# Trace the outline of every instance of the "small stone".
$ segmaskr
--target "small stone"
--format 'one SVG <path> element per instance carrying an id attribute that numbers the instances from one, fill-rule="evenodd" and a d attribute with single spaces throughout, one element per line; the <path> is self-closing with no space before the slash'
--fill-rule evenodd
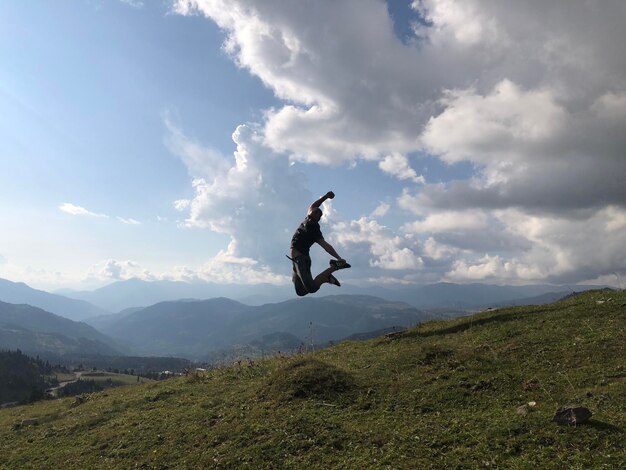
<path id="1" fill-rule="evenodd" d="M 572 405 L 559 408 L 556 412 L 553 418 L 553 421 L 559 424 L 566 425 L 574 425 L 587 423 L 592 416 L 592 412 L 587 408 L 580 406 Z"/>

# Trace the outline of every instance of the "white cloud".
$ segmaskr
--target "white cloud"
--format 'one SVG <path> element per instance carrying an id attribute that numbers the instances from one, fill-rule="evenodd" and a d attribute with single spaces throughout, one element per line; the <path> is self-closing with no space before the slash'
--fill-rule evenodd
<path id="1" fill-rule="evenodd" d="M 284 163 L 275 154 L 283 152 L 291 159 L 324 164 L 336 164 L 361 158 L 377 160 L 381 171 L 420 185 L 403 191 L 396 203 L 410 215 L 401 229 L 415 239 L 405 239 L 367 217 L 351 222 L 338 221 L 333 234 L 351 256 L 364 258 L 371 268 L 431 270 L 456 280 L 485 279 L 540 281 L 599 279 L 626 268 L 618 246 L 623 246 L 626 160 L 626 58 L 624 54 L 626 5 L 622 0 L 565 0 L 551 2 L 420 0 L 411 5 L 429 24 L 416 27 L 415 40 L 404 43 L 395 37 L 385 1 L 371 0 L 301 2 L 238 0 L 179 0 L 173 8 L 181 14 L 199 13 L 214 21 L 226 33 L 225 52 L 284 100 L 283 106 L 267 110 L 256 132 L 237 136 L 236 162 L 224 165 L 224 156 L 191 143 L 171 128 L 171 148 L 183 157 L 194 178 L 195 197 L 179 206 L 190 213 L 186 223 L 230 234 L 237 244 L 235 256 L 264 262 L 262 252 L 277 260 L 280 250 L 267 245 L 253 250 L 256 240 L 246 236 L 258 223 L 257 215 L 269 216 L 273 230 L 261 239 L 289 237 L 292 228 L 280 224 L 290 209 L 281 207 L 276 218 L 267 211 L 267 193 L 255 178 L 284 173 Z M 420 152 L 427 152 L 448 164 L 469 161 L 475 170 L 471 178 L 429 184 L 409 166 L 407 155 L 417 159 Z M 304 186 L 297 187 L 298 200 L 307 205 Z M 382 216 L 390 209 L 380 206 L 371 217 Z M 266 204 L 252 211 L 254 197 Z M 251 163 L 242 156 L 252 154 Z"/>
<path id="2" fill-rule="evenodd" d="M 108 216 L 104 214 L 100 214 L 92 212 L 80 206 L 75 205 L 71 203 L 64 203 L 59 206 L 60 210 L 69 214 L 77 216 L 83 216 L 103 218 L 108 218 Z"/>
<path id="3" fill-rule="evenodd" d="M 64 203 L 59 206 L 60 210 L 66 213 L 76 216 L 81 216 L 99 218 L 104 218 L 108 219 L 111 218 L 107 215 L 102 213 L 96 213 L 88 210 L 83 207 L 70 203 Z M 132 225 L 140 225 L 141 222 L 133 218 L 126 218 L 118 216 L 114 218 L 123 224 Z"/>
<path id="4" fill-rule="evenodd" d="M 504 32 L 499 29 L 495 19 L 487 14 L 481 12 L 474 2 L 460 2 L 452 0 L 427 1 L 421 0 L 412 2 L 412 8 L 421 12 L 425 19 L 433 24 L 433 30 L 428 31 L 423 27 L 418 27 L 418 33 L 428 35 L 436 43 L 451 46 L 447 42 L 452 42 L 465 47 L 486 43 L 496 47 L 509 40 Z"/>
<path id="5" fill-rule="evenodd" d="M 236 255 L 237 249 L 235 241 L 231 241 L 227 249 L 221 251 L 214 257 L 202 266 L 197 273 L 198 277 L 207 281 L 229 284 L 257 284 L 262 283 L 279 284 L 283 284 L 289 281 L 291 277 L 281 274 L 275 274 L 270 267 L 261 264 L 252 258 L 240 257 Z"/>
<path id="6" fill-rule="evenodd" d="M 564 217 L 527 215 L 517 210 L 502 211 L 498 213 L 499 219 L 509 232 L 527 240 L 528 248 L 512 248 L 503 255 L 477 252 L 456 261 L 446 277 L 450 280 L 472 279 L 477 280 L 489 280 L 494 279 L 514 281 L 521 280 L 528 282 L 546 281 L 567 283 L 601 278 L 607 274 L 624 273 L 623 246 L 626 241 L 626 231 L 615 231 L 613 227 L 620 226 L 626 219 L 626 210 L 613 207 L 608 208 L 588 214 L 582 214 L 577 220 Z"/>
<path id="7" fill-rule="evenodd" d="M 372 213 L 370 217 L 375 218 L 384 217 L 388 212 L 391 206 L 389 204 L 385 203 L 380 203 Z"/>
<path id="8" fill-rule="evenodd" d="M 449 212 L 434 213 L 429 215 L 423 220 L 414 222 L 406 225 L 404 229 L 411 232 L 418 233 L 425 232 L 436 233 L 456 231 L 479 230 L 487 230 L 489 227 L 487 217 L 483 212 L 476 211 L 460 212 L 454 212 Z"/>
<path id="9" fill-rule="evenodd" d="M 192 201 L 187 199 L 182 199 L 174 201 L 174 206 L 176 210 L 182 212 L 189 208 L 191 204 Z"/>
<path id="10" fill-rule="evenodd" d="M 202 178 L 211 179 L 229 170 L 228 159 L 216 150 L 202 145 L 190 139 L 182 133 L 182 131 L 172 123 L 167 113 L 163 120 L 167 130 L 165 142 L 169 150 L 174 154 L 180 157 L 186 166 L 191 176 L 195 178 Z"/>
<path id="11" fill-rule="evenodd" d="M 303 4 L 279 1 L 199 1 L 176 1 L 175 10 L 187 14 L 198 12 L 210 18 L 228 33 L 224 48 L 239 65 L 258 77 L 281 98 L 289 102 L 284 108 L 267 110 L 264 136 L 267 144 L 275 150 L 288 152 L 295 158 L 317 163 L 335 163 L 352 159 L 356 156 L 375 159 L 384 153 L 397 152 L 403 153 L 416 148 L 420 125 L 426 115 L 423 103 L 429 93 L 415 77 L 431 75 L 418 64 L 417 51 L 403 46 L 394 35 L 384 2 L 365 0 L 336 2 L 322 1 Z"/>
<path id="12" fill-rule="evenodd" d="M 6 259 L 5 262 L 0 264 L 0 278 L 10 280 L 14 282 L 23 282 L 34 288 L 41 289 L 55 289 L 70 285 L 76 285 L 81 281 L 76 277 L 59 271 L 38 267 L 34 267 L 30 265 L 21 265 L 13 263 Z"/>
<path id="13" fill-rule="evenodd" d="M 383 172 L 391 174 L 401 180 L 405 180 L 408 179 L 416 183 L 425 184 L 425 178 L 421 175 L 418 176 L 416 172 L 411 168 L 410 168 L 408 160 L 406 156 L 398 153 L 394 153 L 386 156 L 379 162 L 379 167 Z"/>
<path id="14" fill-rule="evenodd" d="M 332 240 L 337 242 L 339 246 L 349 249 L 354 245 L 362 245 L 367 247 L 367 253 L 362 254 L 368 258 L 369 266 L 387 270 L 397 270 L 420 269 L 424 262 L 415 252 L 415 247 L 413 241 L 401 237 L 372 219 L 364 217 L 347 222 L 336 222 L 332 229 Z M 363 264 L 356 260 L 358 264 Z"/>
<path id="15" fill-rule="evenodd" d="M 123 218 L 118 216 L 117 219 L 119 221 L 125 224 L 130 225 L 139 225 L 142 223 L 141 222 L 135 219 L 131 218 Z"/>
<path id="16" fill-rule="evenodd" d="M 433 211 L 423 219 L 405 224 L 401 229 L 406 233 L 423 238 L 427 236 L 436 244 L 456 250 L 456 255 L 460 257 L 467 253 L 483 253 L 489 251 L 501 253 L 506 252 L 516 252 L 529 249 L 532 243 L 527 238 L 511 228 L 495 213 L 479 210 L 470 210 L 466 211 L 445 211 L 439 212 Z M 440 255 L 434 259 L 441 259 Z"/>
<path id="17" fill-rule="evenodd" d="M 453 247 L 437 242 L 434 237 L 429 237 L 424 243 L 423 251 L 424 255 L 431 258 L 435 260 L 439 260 L 450 259 L 458 254 L 460 250 L 457 248 Z"/>
<path id="18" fill-rule="evenodd" d="M 304 185 L 304 177 L 292 169 L 287 158 L 276 154 L 263 145 L 259 136 L 249 126 L 239 126 L 232 136 L 237 148 L 233 156 L 216 165 L 211 176 L 203 172 L 204 162 L 201 158 L 190 164 L 185 152 L 192 148 L 195 154 L 211 160 L 213 155 L 202 151 L 201 144 L 187 141 L 183 134 L 177 131 L 177 138 L 181 144 L 175 147 L 178 156 L 186 163 L 193 178 L 194 197 L 189 200 L 176 201 L 176 209 L 187 213 L 185 224 L 189 227 L 205 227 L 215 232 L 229 235 L 232 241 L 227 253 L 230 259 L 249 259 L 255 261 L 254 271 L 267 278 L 267 269 L 284 270 L 291 237 L 298 225 L 305 216 L 307 208 L 314 198 Z M 223 254 L 216 266 L 232 265 L 237 263 L 226 263 Z M 331 213 L 330 206 L 325 208 L 325 218 Z M 248 279 L 252 274 L 240 270 Z M 204 176 L 196 175 L 197 170 Z"/>
<path id="19" fill-rule="evenodd" d="M 475 89 L 459 90 L 449 90 L 441 101 L 445 109 L 437 116 L 430 119 L 422 135 L 422 139 L 427 149 L 451 163 L 468 159 L 483 164 L 492 164 L 500 157 L 507 157 L 514 162 L 526 155 L 525 150 L 533 157 L 540 160 L 542 156 L 531 153 L 538 150 L 564 128 L 565 112 L 556 102 L 553 94 L 546 90 L 523 91 L 515 84 L 508 80 L 503 80 L 495 86 L 492 92 L 486 96 L 477 95 Z"/>
<path id="20" fill-rule="evenodd" d="M 87 272 L 87 281 L 100 280 L 98 281 L 111 280 L 127 280 L 133 278 L 137 278 L 145 280 L 154 280 L 158 278 L 147 270 L 143 268 L 137 263 L 131 260 L 121 260 L 109 259 L 97 263 L 91 266 Z"/>
<path id="21" fill-rule="evenodd" d="M 137 9 L 145 7 L 144 6 L 144 2 L 141 0 L 119 0 L 123 3 Z"/>

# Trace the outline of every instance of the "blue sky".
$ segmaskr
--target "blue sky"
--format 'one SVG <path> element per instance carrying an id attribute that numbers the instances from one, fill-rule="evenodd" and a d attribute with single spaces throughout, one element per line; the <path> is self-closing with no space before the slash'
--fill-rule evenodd
<path id="1" fill-rule="evenodd" d="M 0 4 L 0 227 L 0 277 L 47 289 L 66 287 L 87 289 L 125 278 L 204 280 L 233 283 L 289 282 L 289 267 L 284 260 L 291 234 L 313 199 L 332 188 L 338 196 L 327 208 L 323 228 L 326 238 L 356 267 L 342 277 L 352 283 L 416 283 L 441 281 L 509 283 L 611 282 L 622 275 L 626 196 L 620 176 L 626 174 L 623 154 L 626 117 L 626 65 L 617 44 L 623 44 L 622 20 L 626 19 L 624 3 L 559 2 L 533 7 L 507 2 L 497 5 L 449 0 L 312 2 L 199 0 L 154 2 L 77 0 L 72 2 L 12 1 Z M 325 252 L 313 251 L 315 269 L 328 262 Z"/>

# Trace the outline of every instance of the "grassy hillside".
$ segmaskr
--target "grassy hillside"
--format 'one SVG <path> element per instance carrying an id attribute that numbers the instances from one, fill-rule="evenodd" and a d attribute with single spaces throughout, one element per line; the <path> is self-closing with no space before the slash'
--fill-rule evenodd
<path id="1" fill-rule="evenodd" d="M 97 383 L 103 385 L 121 386 L 130 385 L 134 385 L 138 383 L 154 382 L 154 380 L 143 377 L 138 377 L 134 375 L 125 374 L 103 371 L 89 371 L 81 373 L 81 378 L 85 380 L 92 380 Z"/>
<path id="2" fill-rule="evenodd" d="M 495 310 L 449 321 L 430 322 L 396 336 L 361 342 L 348 342 L 311 354 L 270 360 L 215 370 L 200 376 L 110 390 L 78 399 L 72 398 L 0 411 L 0 468 L 256 468 L 608 468 L 623 468 L 626 461 L 626 292 L 593 291 L 550 305 Z M 551 420 L 557 407 L 573 403 L 586 406 L 594 413 L 590 425 L 559 426 Z M 526 414 L 518 414 L 518 407 L 536 401 Z M 38 418 L 38 425 L 16 425 L 29 418 Z"/>

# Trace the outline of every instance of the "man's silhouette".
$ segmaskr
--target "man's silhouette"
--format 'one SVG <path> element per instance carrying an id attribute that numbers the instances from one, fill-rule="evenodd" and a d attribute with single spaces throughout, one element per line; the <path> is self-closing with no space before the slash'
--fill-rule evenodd
<path id="1" fill-rule="evenodd" d="M 332 273 L 339 269 L 349 268 L 350 266 L 344 259 L 340 257 L 332 246 L 324 240 L 319 224 L 322 214 L 320 206 L 325 200 L 334 198 L 334 193 L 330 191 L 311 204 L 306 217 L 294 234 L 291 241 L 291 258 L 293 265 L 293 273 L 292 277 L 297 295 L 302 296 L 312 293 L 317 292 L 323 283 L 329 283 L 337 286 L 341 285 Z M 336 259 L 330 261 L 330 267 L 313 278 L 311 272 L 311 259 L 309 255 L 309 249 L 316 242 L 327 252 Z"/>

